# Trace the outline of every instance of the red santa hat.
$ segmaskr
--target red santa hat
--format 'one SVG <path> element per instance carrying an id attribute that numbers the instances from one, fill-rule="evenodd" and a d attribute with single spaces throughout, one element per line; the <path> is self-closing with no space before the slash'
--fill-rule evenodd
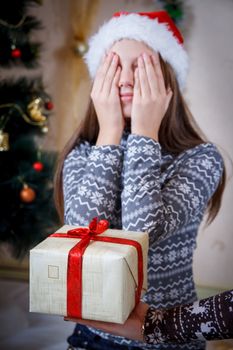
<path id="1" fill-rule="evenodd" d="M 188 56 L 183 45 L 183 38 L 179 30 L 166 11 L 159 11 L 157 12 L 141 12 L 137 13 L 119 12 L 115 13 L 111 19 L 103 24 L 96 33 L 90 38 L 88 43 L 89 47 L 88 51 L 84 56 L 91 78 L 94 78 L 104 53 L 106 53 L 116 41 L 123 39 L 132 39 L 143 42 L 146 44 L 156 52 L 159 52 L 163 59 L 171 65 L 176 75 L 180 88 L 184 88 L 188 71 Z"/>

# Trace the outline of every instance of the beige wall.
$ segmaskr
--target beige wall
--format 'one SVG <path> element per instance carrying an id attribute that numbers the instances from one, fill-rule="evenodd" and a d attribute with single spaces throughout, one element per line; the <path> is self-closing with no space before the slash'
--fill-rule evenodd
<path id="1" fill-rule="evenodd" d="M 186 26 L 190 24 L 190 29 L 185 32 L 186 46 L 190 56 L 191 67 L 185 96 L 197 121 L 209 138 L 220 146 L 233 157 L 232 133 L 233 129 L 232 106 L 233 94 L 233 48 L 231 44 L 233 29 L 233 2 L 229 0 L 186 0 L 187 17 Z M 87 73 L 81 59 L 74 55 L 72 49 L 75 16 L 74 7 L 74 2 L 80 0 L 45 0 L 43 7 L 32 10 L 42 21 L 45 29 L 35 34 L 43 43 L 42 68 L 45 84 L 52 95 L 55 105 L 54 115 L 50 119 L 50 132 L 45 142 L 45 146 L 49 148 L 61 149 L 76 127 L 86 108 L 88 92 L 90 87 L 90 82 L 87 77 Z M 224 195 L 221 211 L 214 223 L 205 230 L 201 229 L 198 238 L 198 244 L 194 260 L 195 278 L 198 284 L 221 288 L 233 287 L 233 223 L 232 210 L 233 188 L 231 180 Z M 150 1 L 117 0 L 113 1 L 99 0 L 95 17 L 92 23 L 89 33 L 94 32 L 102 21 L 110 16 L 112 12 L 122 9 L 132 11 L 148 11 L 154 9 L 154 4 Z"/>

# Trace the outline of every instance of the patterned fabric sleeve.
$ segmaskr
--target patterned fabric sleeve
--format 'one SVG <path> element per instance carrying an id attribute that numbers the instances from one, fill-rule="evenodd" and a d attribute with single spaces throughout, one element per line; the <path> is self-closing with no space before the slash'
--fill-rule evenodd
<path id="1" fill-rule="evenodd" d="M 228 339 L 233 338 L 233 290 L 230 290 L 212 297 L 198 301 L 185 306 L 181 306 L 166 310 L 157 310 L 152 307 L 149 308 L 145 319 L 145 330 L 144 337 L 146 342 L 150 344 L 167 343 L 184 343 L 190 341 Z"/>
<path id="2" fill-rule="evenodd" d="M 86 226 L 94 216 L 98 216 L 99 219 L 107 218 L 114 227 L 118 227 L 120 223 L 116 223 L 116 213 L 119 209 L 119 203 L 116 202 L 119 197 L 120 183 L 120 179 L 122 168 L 122 164 L 123 152 L 120 146 L 91 146 L 88 142 L 84 142 L 75 147 L 66 158 L 63 170 L 63 185 L 65 209 L 65 223 L 72 225 L 81 225 Z"/>
<path id="3" fill-rule="evenodd" d="M 212 144 L 208 143 L 197 146 L 184 152 L 175 159 L 172 168 L 171 173 L 165 181 L 161 181 L 161 149 L 160 144 L 152 139 L 131 134 L 128 138 L 127 143 L 127 149 L 124 162 L 124 187 L 122 195 L 122 220 L 123 228 L 127 230 L 138 231 L 147 231 L 150 236 L 150 243 L 155 243 L 160 239 L 164 238 L 193 221 L 197 220 L 198 216 L 203 214 L 209 200 L 216 189 L 222 174 L 223 164 L 222 158 L 216 147 Z"/>

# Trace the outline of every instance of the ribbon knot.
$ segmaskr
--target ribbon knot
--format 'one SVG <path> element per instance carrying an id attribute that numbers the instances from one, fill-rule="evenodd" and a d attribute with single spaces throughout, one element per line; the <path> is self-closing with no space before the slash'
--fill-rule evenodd
<path id="1" fill-rule="evenodd" d="M 91 239 L 93 237 L 102 233 L 106 230 L 107 230 L 109 226 L 109 222 L 106 220 L 100 220 L 99 222 L 97 217 L 94 217 L 89 224 L 88 228 L 77 228 L 67 231 L 67 235 L 69 235 L 75 238 L 87 238 Z"/>

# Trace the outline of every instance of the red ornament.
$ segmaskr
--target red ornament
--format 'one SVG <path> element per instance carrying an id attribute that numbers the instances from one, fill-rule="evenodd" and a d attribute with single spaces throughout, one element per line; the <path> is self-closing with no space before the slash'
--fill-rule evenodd
<path id="1" fill-rule="evenodd" d="M 43 163 L 42 163 L 38 161 L 36 162 L 34 162 L 33 167 L 34 170 L 38 172 L 42 171 L 44 167 Z"/>
<path id="2" fill-rule="evenodd" d="M 53 103 L 51 101 L 47 101 L 45 104 L 45 108 L 48 110 L 52 110 L 54 107 Z"/>
<path id="3" fill-rule="evenodd" d="M 14 58 L 20 58 L 22 55 L 22 53 L 20 49 L 15 48 L 13 49 L 12 49 L 11 53 L 11 57 Z"/>
<path id="4" fill-rule="evenodd" d="M 29 203 L 33 202 L 36 197 L 36 195 L 35 191 L 26 184 L 24 184 L 23 188 L 20 192 L 20 197 L 21 201 L 25 203 Z"/>

